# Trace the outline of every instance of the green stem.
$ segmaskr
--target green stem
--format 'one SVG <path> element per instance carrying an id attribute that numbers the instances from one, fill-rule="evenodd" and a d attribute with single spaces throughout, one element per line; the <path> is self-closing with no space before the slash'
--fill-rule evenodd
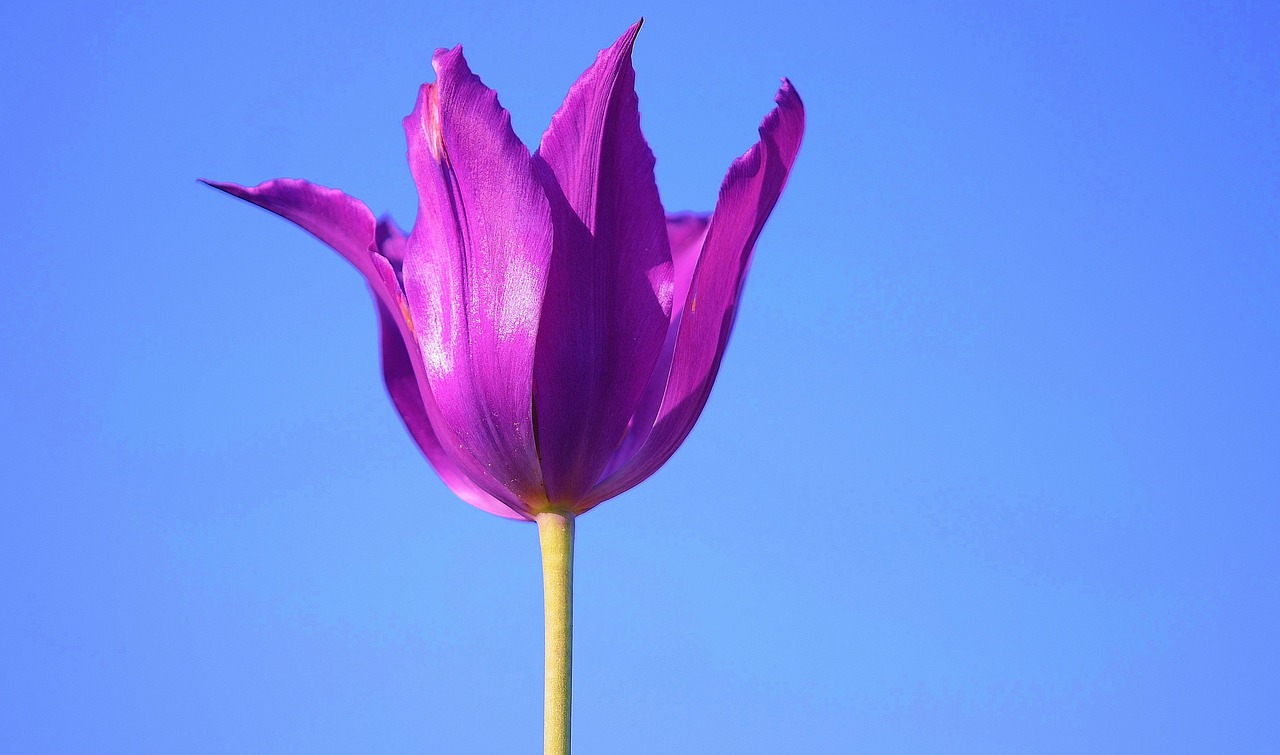
<path id="1" fill-rule="evenodd" d="M 572 582 L 574 515 L 566 512 L 543 512 L 536 515 L 542 552 L 545 610 L 544 755 L 569 755 L 572 660 Z"/>

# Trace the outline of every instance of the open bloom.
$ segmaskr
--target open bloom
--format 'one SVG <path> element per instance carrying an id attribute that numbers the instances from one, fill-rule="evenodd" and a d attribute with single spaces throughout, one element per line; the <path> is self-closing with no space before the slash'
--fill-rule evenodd
<path id="1" fill-rule="evenodd" d="M 533 154 L 518 140 L 496 95 L 469 70 L 460 47 L 435 52 L 436 83 L 422 85 L 415 108 L 404 121 L 410 166 L 419 194 L 418 218 L 407 238 L 388 217 L 377 221 L 364 203 L 335 190 L 292 179 L 273 180 L 251 188 L 219 182 L 212 185 L 291 220 L 342 254 L 362 273 L 373 292 L 380 318 L 383 369 L 388 391 L 413 438 L 449 487 L 467 502 L 492 513 L 522 520 L 552 510 L 579 514 L 643 481 L 664 463 L 688 435 L 707 399 L 726 346 L 756 240 L 786 181 L 800 144 L 804 120 L 802 102 L 786 79 L 760 129 L 760 141 L 730 166 L 712 215 L 664 215 L 654 178 L 654 158 L 641 133 L 631 54 L 638 23 L 599 56 L 573 86 Z"/>

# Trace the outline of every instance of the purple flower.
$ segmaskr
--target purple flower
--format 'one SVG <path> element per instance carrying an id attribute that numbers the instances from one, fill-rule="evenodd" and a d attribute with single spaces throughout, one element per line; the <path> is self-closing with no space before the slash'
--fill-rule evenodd
<path id="1" fill-rule="evenodd" d="M 712 215 L 664 215 L 654 178 L 654 158 L 641 132 L 630 56 L 639 22 L 601 54 L 573 86 L 533 154 L 515 136 L 496 95 L 469 70 L 460 47 L 435 53 L 436 83 L 422 85 L 414 111 L 404 120 L 410 166 L 419 193 L 419 217 L 407 238 L 388 217 L 377 221 L 364 204 L 338 191 L 289 178 L 248 188 L 219 182 L 210 185 L 290 219 L 342 254 L 363 274 L 374 294 L 380 318 L 383 369 L 389 394 L 414 439 L 448 486 L 469 504 L 508 518 L 531 519 L 542 510 L 580 513 L 640 483 L 667 461 L 691 430 L 708 397 L 729 337 L 756 239 L 786 181 L 800 144 L 804 120 L 802 102 L 786 79 L 760 129 L 760 141 L 731 165 Z"/>

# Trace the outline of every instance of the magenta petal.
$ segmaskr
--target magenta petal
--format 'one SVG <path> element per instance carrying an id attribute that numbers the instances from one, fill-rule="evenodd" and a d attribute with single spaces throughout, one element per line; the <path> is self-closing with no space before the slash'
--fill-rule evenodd
<path id="1" fill-rule="evenodd" d="M 402 271 L 404 256 L 404 250 L 407 243 L 407 237 L 389 215 L 385 215 L 377 221 L 375 236 L 376 248 L 381 255 L 390 262 L 399 277 Z"/>
<path id="2" fill-rule="evenodd" d="M 377 304 L 379 321 L 383 374 L 387 390 L 407 429 L 422 452 L 448 487 L 464 501 L 487 512 L 507 518 L 522 519 L 526 517 L 486 493 L 459 469 L 443 448 L 430 422 L 411 355 L 405 344 L 403 317 L 393 314 L 380 300 Z M 383 218 L 377 225 L 377 243 L 380 254 L 395 268 L 402 262 L 406 238 L 389 218 Z"/>
<path id="3" fill-rule="evenodd" d="M 432 427 L 426 411 L 411 360 L 395 318 L 384 305 L 378 302 L 383 371 L 386 388 L 408 431 L 442 480 L 462 500 L 484 511 L 507 518 L 522 519 L 526 517 L 484 492 L 462 472 L 443 449 Z"/>
<path id="4" fill-rule="evenodd" d="M 686 213 L 668 215 L 667 220 L 667 230 L 674 267 L 674 291 L 671 318 L 673 322 L 683 310 L 701 252 L 710 221 L 710 215 L 705 213 Z"/>
<path id="5" fill-rule="evenodd" d="M 236 184 L 205 181 L 208 185 L 265 208 L 297 224 L 340 253 L 363 274 L 374 295 L 379 317 L 384 377 L 391 398 L 415 441 L 444 481 L 462 499 L 483 510 L 508 518 L 523 519 L 523 515 L 484 492 L 463 473 L 444 451 L 429 419 L 412 356 L 406 347 L 404 334 L 408 329 L 404 314 L 403 295 L 396 280 L 403 254 L 404 236 L 388 218 L 375 224 L 372 214 L 363 203 L 341 192 L 294 179 L 278 179 L 247 188 Z"/>
<path id="6" fill-rule="evenodd" d="M 369 283 L 378 299 L 383 358 L 384 380 L 395 405 L 412 436 L 444 480 L 463 500 L 484 510 L 507 518 L 530 519 L 527 505 L 499 482 L 471 456 L 458 451 L 460 445 L 443 419 L 426 379 L 423 356 L 416 346 L 413 321 L 399 278 L 399 272 L 392 260 L 397 258 L 398 247 L 403 248 L 404 237 L 383 239 L 383 226 L 379 225 L 379 246 L 386 254 L 374 254 L 373 261 L 378 277 Z M 393 303 L 389 308 L 380 302 L 385 298 Z M 398 333 L 390 331 L 394 325 Z"/>
<path id="7" fill-rule="evenodd" d="M 534 160 L 543 163 L 556 230 L 555 247 L 548 279 L 535 365 L 534 392 L 543 475 L 549 500 L 558 504 L 575 504 L 599 478 L 624 433 L 660 353 L 670 320 L 673 273 L 665 220 L 654 177 L 654 158 L 642 135 L 630 56 L 639 27 L 637 23 L 600 56 L 572 87 L 545 134 Z"/>
<path id="8" fill-rule="evenodd" d="M 647 439 L 662 402 L 673 357 L 683 307 L 702 248 L 709 222 L 709 214 L 682 213 L 667 216 L 667 228 L 675 270 L 672 320 L 659 357 L 634 412 L 622 441 L 611 457 L 601 477 L 609 476 L 631 458 Z"/>
<path id="9" fill-rule="evenodd" d="M 403 273 L 404 290 L 426 377 L 439 412 L 458 444 L 449 452 L 463 470 L 494 496 L 507 501 L 505 492 L 491 489 L 472 470 L 483 469 L 528 512 L 545 500 L 532 418 L 533 361 L 552 242 L 552 224 L 544 189 L 534 172 L 531 156 L 512 131 L 509 117 L 492 92 L 468 68 L 459 48 L 434 55 L 437 83 L 423 86 L 415 110 L 405 119 L 410 165 L 419 193 L 419 215 L 405 250 Z"/>
<path id="10" fill-rule="evenodd" d="M 375 221 L 373 215 L 364 203 L 340 191 L 297 179 L 277 179 L 264 182 L 250 188 L 231 183 L 201 180 L 208 185 L 268 210 L 298 225 L 338 252 L 351 263 L 368 279 L 376 277 L 371 260 L 371 255 L 375 249 Z"/>
<path id="11" fill-rule="evenodd" d="M 692 428 L 707 400 L 727 343 L 756 240 L 784 186 L 799 148 L 804 128 L 804 107 L 789 81 L 785 80 L 776 97 L 777 106 L 764 120 L 760 128 L 761 140 L 731 166 L 722 186 L 679 324 L 670 371 L 658 418 L 647 440 L 634 456 L 592 491 L 587 501 L 588 507 L 633 487 L 657 470 L 676 450 Z"/>

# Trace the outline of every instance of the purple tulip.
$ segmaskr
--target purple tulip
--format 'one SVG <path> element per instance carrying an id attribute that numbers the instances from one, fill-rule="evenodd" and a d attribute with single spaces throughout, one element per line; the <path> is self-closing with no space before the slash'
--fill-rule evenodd
<path id="1" fill-rule="evenodd" d="M 640 483 L 667 461 L 691 430 L 709 396 L 732 326 L 756 239 L 783 188 L 801 142 L 805 114 L 800 99 L 786 79 L 760 129 L 760 141 L 730 166 L 712 215 L 664 215 L 654 177 L 654 158 L 640 130 L 631 53 L 639 22 L 607 49 L 575 83 L 532 155 L 516 136 L 496 95 L 470 71 L 459 47 L 434 54 L 437 82 L 422 85 L 414 111 L 404 120 L 410 166 L 419 194 L 418 219 L 407 238 L 388 217 L 377 220 L 363 203 L 340 192 L 295 179 L 272 180 L 251 188 L 223 182 L 210 185 L 274 212 L 307 230 L 352 262 L 372 288 L 380 318 L 383 369 L 388 390 L 410 433 L 446 484 L 466 502 L 496 515 L 527 520 L 552 509 L 576 515 Z"/>

